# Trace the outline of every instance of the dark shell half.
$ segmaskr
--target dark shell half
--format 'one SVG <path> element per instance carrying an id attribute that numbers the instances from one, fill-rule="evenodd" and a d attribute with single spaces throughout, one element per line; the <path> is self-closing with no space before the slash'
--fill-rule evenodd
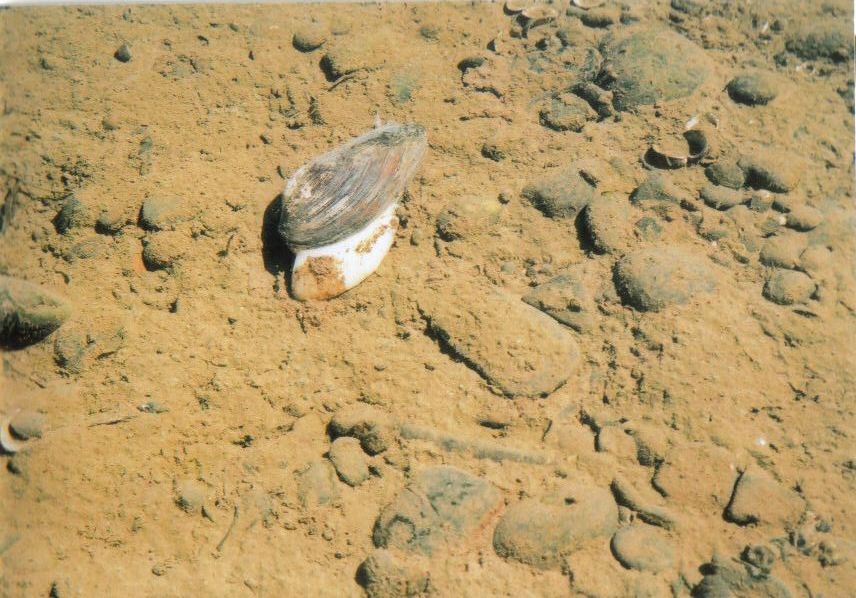
<path id="1" fill-rule="evenodd" d="M 415 173 L 426 150 L 427 137 L 424 129 L 417 125 L 403 125 L 390 123 L 366 133 L 302 166 L 289 180 L 282 195 L 279 232 L 289 247 L 295 251 L 332 244 L 354 234 L 376 218 L 401 197 L 406 185 Z"/>

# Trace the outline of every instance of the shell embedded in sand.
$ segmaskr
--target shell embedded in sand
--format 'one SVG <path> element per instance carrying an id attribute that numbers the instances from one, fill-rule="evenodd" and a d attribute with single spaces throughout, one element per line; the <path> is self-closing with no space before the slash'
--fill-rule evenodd
<path id="1" fill-rule="evenodd" d="M 295 254 L 291 285 L 292 295 L 301 300 L 332 298 L 355 286 L 375 270 L 392 245 L 395 231 L 395 208 L 408 182 L 419 166 L 427 145 L 425 130 L 417 125 L 402 125 L 391 123 L 375 129 L 318 158 L 303 166 L 289 179 L 282 197 L 279 231 L 288 246 Z"/>
<path id="2" fill-rule="evenodd" d="M 674 169 L 684 167 L 696 163 L 707 154 L 709 147 L 706 133 L 701 129 L 690 129 L 682 133 L 686 144 L 673 144 L 669 146 L 656 144 L 651 146 L 643 157 L 644 163 L 651 168 L 668 169 Z"/>

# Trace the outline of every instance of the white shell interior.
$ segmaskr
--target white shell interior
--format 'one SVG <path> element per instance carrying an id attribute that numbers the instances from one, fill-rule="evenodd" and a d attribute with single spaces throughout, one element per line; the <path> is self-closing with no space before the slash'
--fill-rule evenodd
<path id="1" fill-rule="evenodd" d="M 304 265 L 309 258 L 333 257 L 340 268 L 340 273 L 346 290 L 354 287 L 375 271 L 392 246 L 396 232 L 395 219 L 396 202 L 391 205 L 375 219 L 368 223 L 365 227 L 354 234 L 333 244 L 299 251 L 296 253 L 292 273 Z M 359 251 L 360 244 L 368 243 L 377 235 L 368 250 Z M 312 299 L 312 297 L 305 297 L 302 299 Z"/>

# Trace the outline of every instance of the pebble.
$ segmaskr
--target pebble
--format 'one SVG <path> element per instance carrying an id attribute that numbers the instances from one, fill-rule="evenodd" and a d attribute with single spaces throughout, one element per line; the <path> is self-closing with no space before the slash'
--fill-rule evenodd
<path id="1" fill-rule="evenodd" d="M 164 231 L 147 236 L 143 241 L 144 245 L 142 253 L 143 262 L 148 270 L 172 269 L 186 252 L 187 241 L 184 235 L 176 231 Z"/>
<path id="2" fill-rule="evenodd" d="M 57 365 L 65 372 L 71 374 L 79 374 L 83 372 L 85 368 L 85 360 L 87 353 L 88 344 L 84 334 L 78 330 L 73 329 L 69 330 L 62 330 L 57 333 L 54 345 L 54 358 Z"/>
<path id="3" fill-rule="evenodd" d="M 437 218 L 436 227 L 438 236 L 445 241 L 452 241 L 464 239 L 469 239 L 490 231 L 498 223 L 503 206 L 496 199 L 488 197 L 463 197 L 454 200 L 444 208 Z"/>
<path id="4" fill-rule="evenodd" d="M 127 222 L 123 211 L 120 207 L 102 210 L 95 224 L 95 231 L 101 234 L 114 235 L 120 232 Z"/>
<path id="5" fill-rule="evenodd" d="M 613 92 L 615 108 L 622 111 L 629 110 L 641 105 L 648 105 L 689 96 L 707 79 L 710 69 L 709 60 L 702 49 L 682 36 L 667 30 L 646 25 L 629 27 L 622 34 L 609 36 L 604 40 L 602 52 L 605 60 L 596 81 L 600 86 Z"/>
<path id="6" fill-rule="evenodd" d="M 346 407 L 336 412 L 331 421 L 329 427 L 330 434 L 335 438 L 344 436 L 356 438 L 365 452 L 370 455 L 377 455 L 387 450 L 392 442 L 392 425 L 386 413 L 373 406 L 361 403 Z"/>
<path id="7" fill-rule="evenodd" d="M 852 46 L 853 42 L 851 33 L 846 25 L 846 19 L 821 21 L 813 18 L 809 24 L 796 31 L 786 42 L 785 46 L 788 51 L 805 60 L 818 60 L 823 59 L 838 63 L 851 60 Z"/>
<path id="8" fill-rule="evenodd" d="M 545 313 L 559 322 L 581 333 L 591 331 L 594 325 L 594 319 L 593 314 L 595 306 L 588 290 L 579 277 L 572 275 L 561 275 L 535 287 L 527 294 L 523 296 L 522 300 L 529 305 Z"/>
<path id="9" fill-rule="evenodd" d="M 705 173 L 708 179 L 716 185 L 736 189 L 742 188 L 745 184 L 746 176 L 743 170 L 739 165 L 737 159 L 731 158 L 722 158 L 711 164 L 705 168 Z"/>
<path id="10" fill-rule="evenodd" d="M 392 598 L 416 596 L 428 593 L 429 589 L 430 576 L 427 564 L 414 555 L 410 554 L 404 559 L 398 557 L 390 550 L 376 549 L 368 556 L 359 567 L 357 573 L 357 581 L 365 590 L 368 598 Z"/>
<path id="11" fill-rule="evenodd" d="M 596 450 L 599 452 L 608 452 L 620 458 L 631 460 L 635 460 L 637 452 L 636 442 L 633 438 L 623 427 L 617 426 L 605 426 L 598 431 L 596 439 Z"/>
<path id="12" fill-rule="evenodd" d="M 791 157 L 779 151 L 764 148 L 757 150 L 754 154 L 743 156 L 738 161 L 738 165 L 744 172 L 746 176 L 746 183 L 752 187 L 764 189 L 778 193 L 786 193 L 794 190 L 800 181 L 800 167 L 796 165 Z"/>
<path id="13" fill-rule="evenodd" d="M 428 333 L 478 373 L 501 393 L 510 397 L 543 397 L 562 386 L 579 364 L 580 356 L 578 347 L 572 336 L 554 319 L 524 303 L 518 298 L 496 288 L 469 282 L 446 281 L 437 285 L 431 293 L 425 293 L 419 302 L 419 308 L 428 325 Z M 480 297 L 478 302 L 473 302 L 472 297 Z"/>
<path id="14" fill-rule="evenodd" d="M 59 328 L 71 314 L 71 307 L 65 300 L 44 288 L 35 284 L 16 278 L 0 275 L 0 347 L 20 348 L 38 342 Z"/>
<path id="15" fill-rule="evenodd" d="M 813 207 L 806 205 L 800 205 L 793 208 L 786 216 L 786 225 L 790 228 L 803 232 L 812 230 L 821 224 L 824 218 L 823 213 L 819 210 Z"/>
<path id="16" fill-rule="evenodd" d="M 678 524 L 677 517 L 666 507 L 661 505 L 661 497 L 649 489 L 644 490 L 639 487 L 620 477 L 615 477 L 610 486 L 617 503 L 635 512 L 642 521 L 669 530 L 674 529 Z"/>
<path id="17" fill-rule="evenodd" d="M 589 540 L 610 536 L 615 531 L 618 521 L 618 509 L 608 490 L 581 483 L 568 483 L 553 495 L 542 498 L 525 499 L 507 509 L 494 530 L 493 545 L 499 556 L 544 569 L 562 567 L 565 558 Z"/>
<path id="18" fill-rule="evenodd" d="M 669 437 L 667 429 L 644 423 L 631 423 L 627 425 L 628 430 L 633 437 L 636 447 L 636 457 L 639 464 L 648 467 L 656 467 L 663 462 L 668 451 L 668 441 Z"/>
<path id="19" fill-rule="evenodd" d="M 733 101 L 751 106 L 760 105 L 765 105 L 777 97 L 780 89 L 774 75 L 761 71 L 753 71 L 737 76 L 727 84 L 726 90 Z"/>
<path id="20" fill-rule="evenodd" d="M 622 253 L 630 247 L 633 237 L 633 231 L 634 209 L 625 197 L 610 194 L 601 196 L 589 203 L 582 213 L 582 219 L 583 228 L 594 251 L 600 254 L 609 254 Z"/>
<path id="21" fill-rule="evenodd" d="M 179 197 L 168 195 L 159 195 L 145 199 L 140 210 L 140 227 L 151 231 L 174 230 L 177 224 L 187 220 L 192 216 L 186 201 Z"/>
<path id="22" fill-rule="evenodd" d="M 768 191 L 762 189 L 751 194 L 748 205 L 751 210 L 759 213 L 768 211 L 773 206 L 773 195 Z"/>
<path id="23" fill-rule="evenodd" d="M 574 94 L 565 93 L 551 101 L 550 106 L 541 110 L 539 114 L 539 121 L 543 126 L 556 131 L 567 131 L 578 132 L 582 131 L 587 122 L 596 120 L 598 115 L 586 101 Z"/>
<path id="24" fill-rule="evenodd" d="M 72 228 L 80 228 L 90 226 L 92 222 L 89 208 L 80 201 L 75 196 L 70 196 L 64 202 L 60 210 L 55 217 L 53 222 L 57 232 L 64 234 L 69 232 Z"/>
<path id="25" fill-rule="evenodd" d="M 44 427 L 44 416 L 38 412 L 27 410 L 22 410 L 12 417 L 9 423 L 9 428 L 16 437 L 22 440 L 28 440 L 34 438 L 41 438 Z"/>
<path id="26" fill-rule="evenodd" d="M 376 57 L 373 53 L 374 49 L 368 45 L 357 47 L 353 45 L 339 44 L 329 48 L 321 60 L 320 65 L 329 81 L 334 81 L 346 75 L 374 67 Z"/>
<path id="27" fill-rule="evenodd" d="M 721 512 L 729 502 L 738 472 L 734 457 L 724 448 L 700 442 L 683 446 L 668 455 L 663 463 L 658 467 L 651 483 L 657 491 L 681 505 L 706 510 L 711 509 Z"/>
<path id="28" fill-rule="evenodd" d="M 800 263 L 800 256 L 807 246 L 808 241 L 804 236 L 791 233 L 787 234 L 778 234 L 765 240 L 761 248 L 759 256 L 760 261 L 763 265 L 774 267 L 789 269 L 796 269 Z"/>
<path id="29" fill-rule="evenodd" d="M 332 465 L 327 460 L 315 459 L 308 466 L 297 474 L 297 489 L 298 497 L 302 505 L 307 508 L 330 505 L 339 498 L 339 489 L 337 483 L 337 475 Z"/>
<path id="30" fill-rule="evenodd" d="M 360 441 L 352 437 L 343 436 L 334 440 L 329 451 L 329 458 L 334 467 L 339 478 L 345 483 L 353 487 L 359 486 L 370 477 L 367 459 L 360 445 Z"/>
<path id="31" fill-rule="evenodd" d="M 716 286 L 714 275 L 705 258 L 676 247 L 655 247 L 638 250 L 620 259 L 615 266 L 614 277 L 617 291 L 624 301 L 640 311 L 658 311 L 670 305 L 684 304 L 697 294 L 712 291 Z"/>
<path id="32" fill-rule="evenodd" d="M 720 210 L 726 210 L 733 207 L 747 202 L 749 198 L 745 196 L 742 192 L 727 187 L 712 185 L 707 185 L 700 190 L 700 196 L 707 206 Z"/>
<path id="33" fill-rule="evenodd" d="M 677 563 L 676 549 L 670 538 L 658 528 L 642 525 L 633 525 L 619 530 L 612 536 L 611 545 L 612 553 L 625 568 L 658 573 L 674 569 Z"/>
<path id="34" fill-rule="evenodd" d="M 132 57 L 128 43 L 124 43 L 116 49 L 114 53 L 114 58 L 122 63 L 126 63 L 130 61 Z"/>
<path id="35" fill-rule="evenodd" d="M 200 511 L 205 501 L 207 492 L 205 486 L 196 480 L 188 479 L 184 479 L 175 481 L 176 504 L 183 510 L 189 513 Z"/>
<path id="36" fill-rule="evenodd" d="M 730 501 L 724 513 L 727 520 L 740 525 L 746 525 L 759 523 L 780 526 L 788 526 L 797 523 L 805 508 L 805 503 L 798 494 L 782 485 L 765 472 L 756 468 L 752 468 L 743 472 L 737 481 Z"/>
<path id="37" fill-rule="evenodd" d="M 804 250 L 800 256 L 799 269 L 811 274 L 819 274 L 828 270 L 832 257 L 832 253 L 827 247 L 820 245 L 811 245 Z"/>
<path id="38" fill-rule="evenodd" d="M 771 301 L 780 305 L 789 305 L 807 302 L 814 294 L 817 289 L 815 282 L 805 273 L 793 270 L 781 269 L 776 269 L 768 279 L 763 290 L 764 297 Z"/>
<path id="39" fill-rule="evenodd" d="M 649 201 L 674 203 L 677 204 L 681 203 L 684 197 L 684 193 L 676 187 L 667 179 L 658 173 L 652 173 L 631 193 L 631 201 L 636 204 L 642 204 Z"/>
<path id="40" fill-rule="evenodd" d="M 595 198 L 594 188 L 585 181 L 575 169 L 567 168 L 556 173 L 532 182 L 523 189 L 522 194 L 532 205 L 546 216 L 552 218 L 575 218 L 578 213 Z"/>
<path id="41" fill-rule="evenodd" d="M 321 47 L 326 41 L 326 34 L 322 28 L 317 26 L 306 26 L 295 32 L 292 39 L 292 44 L 298 51 L 306 53 L 311 52 Z"/>
<path id="42" fill-rule="evenodd" d="M 753 576 L 745 567 L 715 561 L 700 568 L 704 573 L 702 580 L 693 588 L 692 596 L 696 598 L 721 598 L 733 596 L 756 596 L 768 598 L 790 598 L 794 595 L 780 580 L 771 575 L 765 575 Z"/>
<path id="43" fill-rule="evenodd" d="M 382 510 L 374 526 L 373 541 L 378 548 L 394 548 L 429 555 L 455 547 L 480 530 L 487 517 L 498 508 L 502 501 L 502 496 L 498 489 L 485 480 L 451 466 L 438 466 L 425 469 L 418 473 L 407 487 L 392 503 Z"/>
<path id="44" fill-rule="evenodd" d="M 585 27 L 596 28 L 607 28 L 620 22 L 622 11 L 618 8 L 604 8 L 584 10 L 580 10 L 570 13 L 574 9 L 569 7 L 568 12 L 569 16 L 573 15 L 578 17 Z"/>
<path id="45" fill-rule="evenodd" d="M 67 262 L 72 263 L 78 260 L 89 259 L 101 256 L 105 250 L 105 246 L 102 242 L 102 239 L 98 237 L 89 237 L 71 246 L 67 251 L 63 252 L 63 257 Z"/>

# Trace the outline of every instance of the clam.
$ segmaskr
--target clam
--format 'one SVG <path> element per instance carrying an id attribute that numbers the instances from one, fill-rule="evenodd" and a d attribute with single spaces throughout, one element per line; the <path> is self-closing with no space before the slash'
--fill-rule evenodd
<path id="1" fill-rule="evenodd" d="M 427 139 L 424 129 L 418 125 L 389 123 L 378 127 L 311 161 L 297 170 L 287 183 L 281 199 L 280 235 L 295 255 L 291 276 L 291 295 L 298 300 L 320 300 L 332 298 L 354 287 L 375 271 L 393 244 L 397 222 L 395 210 L 407 184 L 415 173 L 426 151 Z"/>
<path id="2" fill-rule="evenodd" d="M 18 436 L 13 429 L 12 421 L 20 410 L 17 410 L 10 415 L 6 415 L 0 414 L 0 453 L 13 454 L 22 451 L 27 445 L 26 439 Z"/>
<path id="3" fill-rule="evenodd" d="M 651 145 L 643 157 L 644 164 L 651 168 L 670 169 L 676 169 L 697 163 L 707 154 L 709 147 L 706 133 L 701 129 L 690 129 L 683 132 L 684 143 L 660 144 Z"/>

